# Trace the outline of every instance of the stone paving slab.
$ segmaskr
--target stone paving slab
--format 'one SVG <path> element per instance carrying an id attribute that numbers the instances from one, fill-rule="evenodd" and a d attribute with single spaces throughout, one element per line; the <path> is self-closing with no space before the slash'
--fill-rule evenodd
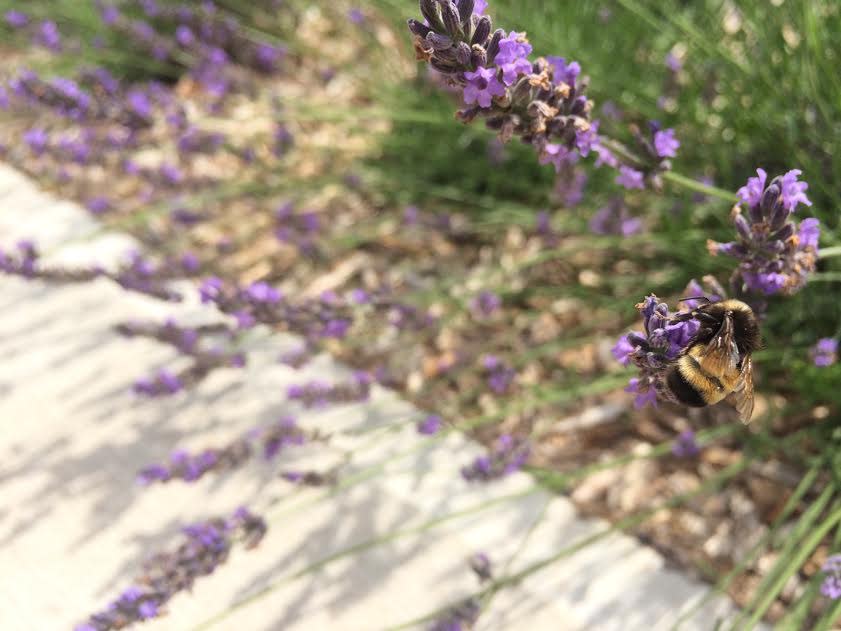
<path id="1" fill-rule="evenodd" d="M 476 583 L 464 560 L 474 552 L 487 551 L 498 566 L 517 572 L 609 527 L 604 521 L 580 519 L 569 501 L 537 489 L 529 476 L 520 473 L 488 486 L 469 485 L 457 472 L 482 450 L 458 434 L 431 442 L 416 435 L 413 422 L 421 414 L 393 393 L 376 386 L 368 402 L 307 411 L 285 400 L 286 387 L 315 377 L 331 381 L 346 378 L 351 372 L 324 355 L 297 371 L 277 363 L 278 354 L 298 344 L 294 337 L 258 331 L 250 342 L 247 368 L 217 370 L 195 389 L 167 399 L 143 400 L 131 394 L 131 382 L 176 359 L 173 351 L 151 340 L 120 338 L 111 327 L 129 318 L 175 318 L 192 324 L 218 320 L 219 314 L 192 299 L 177 306 L 130 294 L 107 280 L 57 288 L 0 275 L 0 629 L 7 631 L 70 629 L 129 585 L 145 554 L 174 543 L 181 525 L 246 505 L 267 515 L 270 530 L 257 550 L 236 552 L 214 575 L 198 580 L 192 593 L 173 598 L 168 615 L 142 626 L 150 631 L 187 631 L 251 597 L 208 628 L 219 630 L 379 630 L 411 621 L 474 591 Z M 494 596 L 477 627 L 484 630 L 667 630 L 680 613 L 707 594 L 709 588 L 665 567 L 664 558 L 626 535 L 612 534 Z M 133 477 L 141 466 L 164 460 L 175 447 L 196 448 L 222 444 L 288 412 L 303 426 L 333 433 L 330 444 L 290 449 L 279 456 L 283 468 L 328 467 L 354 453 L 343 472 L 345 478 L 383 470 L 328 497 L 325 489 L 298 489 L 276 478 L 278 468 L 255 460 L 238 471 L 197 481 L 137 488 Z M 17 172 L 0 165 L 0 246 L 34 235 L 53 261 L 114 263 L 134 243 L 125 235 L 101 234 L 82 208 L 44 193 Z M 728 600 L 716 596 L 680 628 L 706 631 L 734 609 Z"/>

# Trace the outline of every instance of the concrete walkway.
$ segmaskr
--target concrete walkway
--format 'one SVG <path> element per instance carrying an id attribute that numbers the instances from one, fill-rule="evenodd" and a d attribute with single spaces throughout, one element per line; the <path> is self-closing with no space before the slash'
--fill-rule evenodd
<path id="1" fill-rule="evenodd" d="M 57 288 L 0 276 L 0 628 L 4 631 L 70 629 L 128 587 L 144 556 L 177 542 L 179 526 L 246 505 L 268 517 L 269 530 L 259 549 L 237 549 L 215 575 L 198 580 L 192 593 L 173 598 L 168 615 L 141 626 L 150 631 L 187 631 L 252 597 L 207 628 L 240 631 L 298 630 L 364 631 L 390 628 L 435 611 L 478 587 L 465 559 L 477 551 L 487 552 L 499 570 L 515 572 L 608 528 L 606 522 L 578 519 L 570 502 L 537 489 L 529 475 L 518 474 L 486 486 L 463 482 L 458 470 L 483 450 L 457 434 L 429 442 L 415 432 L 413 421 L 420 414 L 393 393 L 376 388 L 369 402 L 307 411 L 285 400 L 286 386 L 312 379 L 341 380 L 351 373 L 324 355 L 297 371 L 277 363 L 279 353 L 296 345 L 294 338 L 261 332 L 253 342 L 247 369 L 219 369 L 197 388 L 167 399 L 141 400 L 131 393 L 131 383 L 173 360 L 175 352 L 151 340 L 119 338 L 111 326 L 126 319 L 175 317 L 190 324 L 218 320 L 216 311 L 195 303 L 168 305 L 127 292 L 106 280 Z M 562 559 L 493 597 L 477 629 L 665 631 L 686 608 L 705 596 L 709 588 L 666 568 L 660 555 L 623 535 L 613 534 Z M 98 228 L 82 208 L 43 193 L 18 173 L 0 165 L 0 248 L 24 237 L 35 237 L 52 261 L 112 263 L 133 244 L 125 235 L 102 235 L 78 242 Z M 255 460 L 234 473 L 208 476 L 193 485 L 177 482 L 142 489 L 134 485 L 135 472 L 146 464 L 164 461 L 173 449 L 222 445 L 252 428 L 288 413 L 296 415 L 301 425 L 334 433 L 331 444 L 289 449 L 274 466 Z M 326 489 L 301 489 L 276 478 L 278 468 L 324 468 L 350 455 L 342 479 L 359 480 L 329 497 Z M 714 598 L 680 628 L 706 631 L 733 608 L 726 599 Z"/>

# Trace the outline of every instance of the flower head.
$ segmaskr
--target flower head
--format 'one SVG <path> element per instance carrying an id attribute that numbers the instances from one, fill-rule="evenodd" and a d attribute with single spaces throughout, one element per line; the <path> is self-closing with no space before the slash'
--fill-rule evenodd
<path id="1" fill-rule="evenodd" d="M 809 275 L 815 269 L 820 231 L 818 220 L 813 218 L 804 219 L 799 226 L 789 218 L 799 203 L 811 205 L 805 195 L 806 183 L 797 181 L 800 170 L 791 170 L 784 175 L 776 177 L 766 186 L 767 174 L 763 169 L 757 169 L 757 177 L 750 178 L 745 186 L 739 189 L 738 196 L 748 208 L 744 215 L 740 206 L 734 208 L 732 215 L 738 240 L 728 243 L 709 242 L 708 246 L 712 254 L 723 254 L 737 258 L 740 262 L 734 276 L 748 290 L 767 295 L 795 293 L 804 286 Z"/>
<path id="2" fill-rule="evenodd" d="M 700 327 L 699 322 L 693 318 L 688 318 L 681 314 L 670 312 L 667 304 L 662 302 L 654 295 L 649 295 L 643 302 L 636 305 L 643 318 L 643 332 L 632 332 L 621 338 L 614 348 L 614 355 L 624 366 L 632 362 L 639 370 L 639 376 L 631 379 L 625 391 L 636 394 L 635 406 L 639 408 L 649 404 L 656 405 L 658 398 L 670 398 L 664 382 L 666 371 L 685 348 L 689 346 Z"/>

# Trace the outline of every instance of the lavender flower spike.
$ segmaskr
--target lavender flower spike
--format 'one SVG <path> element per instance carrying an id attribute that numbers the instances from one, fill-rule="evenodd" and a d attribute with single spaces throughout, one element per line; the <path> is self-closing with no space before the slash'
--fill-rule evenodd
<path id="1" fill-rule="evenodd" d="M 488 481 L 506 476 L 522 468 L 530 454 L 530 447 L 528 441 L 505 434 L 500 436 L 494 449 L 487 455 L 479 456 L 468 466 L 463 467 L 461 473 L 463 478 L 469 481 Z"/>
<path id="2" fill-rule="evenodd" d="M 211 574 L 225 562 L 235 542 L 239 541 L 248 549 L 256 547 L 264 536 L 267 529 L 265 520 L 241 507 L 231 517 L 212 519 L 185 527 L 182 532 L 184 540 L 176 549 L 166 552 L 158 552 L 144 564 L 143 573 L 135 578 L 135 583 L 127 588 L 103 610 L 90 616 L 87 621 L 76 626 L 74 631 L 108 631 L 125 628 L 133 623 L 160 616 L 167 602 L 179 592 L 190 590 L 197 578 Z"/>
<path id="3" fill-rule="evenodd" d="M 679 314 L 671 313 L 667 304 L 662 302 L 654 295 L 648 295 L 644 301 L 636 306 L 643 316 L 644 332 L 632 332 L 622 337 L 613 349 L 614 356 L 624 365 L 632 363 L 640 370 L 639 376 L 632 379 L 625 391 L 636 394 L 635 407 L 642 407 L 648 404 L 656 405 L 658 399 L 673 400 L 664 381 L 665 373 L 669 366 L 690 343 L 699 329 L 699 323 L 693 319 L 677 318 Z"/>
<path id="4" fill-rule="evenodd" d="M 457 114 L 466 124 L 483 115 L 488 127 L 498 132 L 501 140 L 506 142 L 517 136 L 535 148 L 542 164 L 553 163 L 556 169 L 598 147 L 597 124 L 589 118 L 593 105 L 585 95 L 586 81 L 580 78 L 580 65 L 558 57 L 529 59 L 532 49 L 524 33 L 493 31 L 490 18 L 480 14 L 485 5 L 471 0 L 420 0 L 420 9 L 426 23 L 410 19 L 408 26 L 414 37 L 417 57 L 445 76 L 450 83 L 463 88 L 464 101 L 469 107 Z"/>
<path id="5" fill-rule="evenodd" d="M 766 295 L 792 295 L 801 289 L 816 266 L 820 231 L 818 219 L 806 218 L 798 225 L 789 218 L 799 204 L 812 205 L 805 194 L 807 183 L 798 181 L 800 170 L 791 170 L 784 175 L 776 177 L 766 186 L 767 172 L 757 168 L 757 177 L 749 178 L 748 183 L 737 192 L 748 212 L 743 214 L 740 204 L 733 207 L 732 216 L 738 240 L 728 243 L 707 242 L 711 254 L 723 254 L 734 257 L 740 262 L 730 281 L 736 292 L 749 291 Z"/>

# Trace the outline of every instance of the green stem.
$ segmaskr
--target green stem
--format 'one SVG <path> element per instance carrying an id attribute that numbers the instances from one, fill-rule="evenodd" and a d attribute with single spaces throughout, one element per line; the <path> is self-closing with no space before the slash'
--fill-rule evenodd
<path id="1" fill-rule="evenodd" d="M 324 567 L 335 561 L 346 557 L 410 535 L 426 532 L 439 525 L 455 519 L 484 511 L 511 500 L 521 499 L 540 491 L 540 487 L 532 486 L 526 490 L 487 500 L 462 510 L 434 518 L 416 526 L 391 532 L 371 538 L 326 556 L 297 571 L 277 579 L 256 592 L 236 602 L 232 606 L 194 627 L 194 631 L 199 631 L 209 628 L 227 618 L 234 612 L 267 595 L 284 584 L 295 580 Z"/>
<path id="2" fill-rule="evenodd" d="M 829 258 L 837 256 L 841 256 L 841 246 L 833 246 L 835 247 L 824 248 L 819 251 L 818 257 L 821 259 L 825 258 Z"/>
<path id="3" fill-rule="evenodd" d="M 593 534 L 585 537 L 562 549 L 529 565 L 521 570 L 498 579 L 474 595 L 479 598 L 484 598 L 487 594 L 518 583 L 531 575 L 535 574 L 561 560 L 574 554 L 585 547 L 597 542 L 614 533 L 634 528 L 659 512 L 679 505 L 692 498 L 719 487 L 746 468 L 752 458 L 745 455 L 742 459 L 730 465 L 692 491 L 672 497 L 649 509 L 627 516 L 616 523 Z M 388 628 L 388 631 L 398 631 L 414 627 L 430 620 L 450 607 L 445 607 L 425 616 Z"/>
<path id="4" fill-rule="evenodd" d="M 737 202 L 738 198 L 734 193 L 714 186 L 708 185 L 693 179 L 672 171 L 668 171 L 662 174 L 662 178 L 672 183 L 690 190 L 725 200 L 729 202 Z"/>

